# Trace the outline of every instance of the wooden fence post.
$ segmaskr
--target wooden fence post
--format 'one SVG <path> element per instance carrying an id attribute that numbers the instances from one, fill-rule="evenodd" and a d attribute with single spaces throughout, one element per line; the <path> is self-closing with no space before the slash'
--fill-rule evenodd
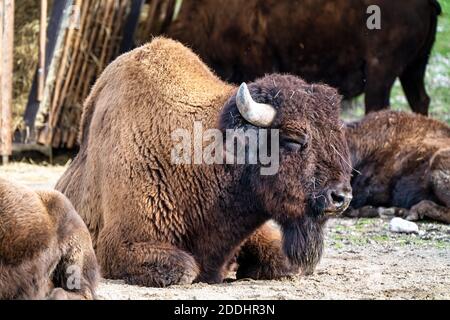
<path id="1" fill-rule="evenodd" d="M 14 0 L 3 0 L 3 31 L 1 45 L 3 51 L 1 64 L 2 82 L 1 119 L 0 142 L 0 153 L 2 157 L 3 164 L 7 164 L 12 153 L 12 95 L 13 73 L 13 56 L 14 34 Z"/>
<path id="2" fill-rule="evenodd" d="M 47 12 L 48 4 L 47 0 L 41 0 L 40 17 L 39 40 L 39 55 L 38 78 L 38 86 L 37 99 L 40 103 L 42 101 L 44 93 L 45 81 L 46 74 L 45 70 L 46 58 L 46 44 L 47 40 L 46 36 L 47 22 Z"/>
<path id="3" fill-rule="evenodd" d="M 72 3 L 72 0 L 57 0 L 52 3 L 51 15 L 47 27 L 45 58 L 44 79 L 47 79 L 49 75 L 49 71 L 51 68 L 51 64 L 56 51 L 59 37 L 58 36 L 63 26 L 63 21 L 65 16 L 64 12 L 69 9 Z M 24 121 L 27 129 L 22 133 L 20 141 L 22 143 L 28 143 L 35 142 L 36 139 L 34 129 L 36 116 L 40 107 L 40 102 L 38 99 L 38 89 L 39 91 L 38 79 L 39 75 L 37 70 L 29 96 L 24 115 Z M 44 89 L 44 97 L 45 95 L 45 87 Z"/>
<path id="4" fill-rule="evenodd" d="M 3 78 L 3 28 L 4 22 L 3 18 L 4 14 L 3 15 L 4 5 L 4 0 L 0 0 L 0 133 L 2 130 L 2 126 L 3 128 L 1 113 L 2 108 L 3 104 L 3 94 L 2 96 Z M 2 137 L 0 137 L 0 148 L 2 143 L 1 141 Z"/>

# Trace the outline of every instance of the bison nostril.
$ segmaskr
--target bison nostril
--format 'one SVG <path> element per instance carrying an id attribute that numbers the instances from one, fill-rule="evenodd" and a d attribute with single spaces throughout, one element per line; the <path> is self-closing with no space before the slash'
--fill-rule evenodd
<path id="1" fill-rule="evenodd" d="M 338 211 L 345 210 L 348 206 L 352 200 L 352 196 L 351 192 L 345 192 L 341 191 L 331 190 L 329 193 L 329 202 L 331 207 L 331 211 Z"/>
<path id="2" fill-rule="evenodd" d="M 344 194 L 341 194 L 334 192 L 331 193 L 331 198 L 334 204 L 338 207 L 342 206 L 345 203 L 346 197 Z"/>

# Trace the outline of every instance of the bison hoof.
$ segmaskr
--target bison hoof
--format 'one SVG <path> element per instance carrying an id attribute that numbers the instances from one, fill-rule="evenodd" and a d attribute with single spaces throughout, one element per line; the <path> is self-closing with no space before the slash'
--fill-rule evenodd
<path id="1" fill-rule="evenodd" d="M 416 221 L 422 219 L 426 216 L 428 212 L 434 210 L 434 206 L 432 202 L 430 201 L 425 200 L 421 202 L 412 207 L 405 215 L 405 219 L 409 221 Z"/>
<path id="2" fill-rule="evenodd" d="M 405 217 L 404 215 L 405 220 L 410 221 L 416 221 L 420 220 L 420 217 L 417 212 L 413 212 L 411 211 L 407 213 L 406 213 Z"/>
<path id="3" fill-rule="evenodd" d="M 133 275 L 129 275 L 124 279 L 127 284 L 150 287 L 166 287 L 174 285 L 185 285 L 192 284 L 197 278 L 199 274 L 199 270 L 197 265 L 192 257 L 180 251 L 178 257 L 171 256 L 166 262 L 161 261 L 149 263 L 142 265 L 139 272 Z"/>

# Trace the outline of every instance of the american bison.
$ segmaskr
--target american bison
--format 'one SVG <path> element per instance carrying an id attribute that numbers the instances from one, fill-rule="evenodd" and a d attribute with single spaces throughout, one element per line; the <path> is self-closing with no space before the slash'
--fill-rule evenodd
<path id="1" fill-rule="evenodd" d="M 95 297 L 95 290 L 99 276 L 99 270 L 89 233 L 85 225 L 68 200 L 60 192 L 50 191 L 34 191 L 22 186 L 0 179 L 0 299 L 12 300 L 17 299 L 91 299 Z"/>
<path id="2" fill-rule="evenodd" d="M 300 267 L 306 272 L 311 272 L 321 255 L 323 223 L 329 215 L 337 214 L 347 208 L 351 198 L 349 155 L 339 116 L 340 98 L 335 89 L 322 85 L 309 85 L 297 77 L 285 75 L 270 75 L 239 88 L 220 81 L 192 51 L 172 40 L 157 37 L 151 43 L 123 55 L 110 65 L 99 78 L 85 104 L 81 127 L 80 152 L 56 186 L 67 195 L 86 223 L 92 235 L 98 259 L 106 278 L 124 279 L 129 284 L 160 287 L 197 281 L 211 283 L 221 282 L 232 258 L 243 243 L 247 259 L 239 259 L 243 269 L 237 273 L 242 277 L 251 276 L 263 278 L 279 277 Z M 279 167 L 275 175 L 263 175 L 261 169 L 267 165 L 259 159 L 257 163 L 195 164 L 173 163 L 172 153 L 175 145 L 172 134 L 181 128 L 192 133 L 200 120 L 204 127 L 218 129 L 219 133 L 255 131 L 264 128 L 268 133 L 263 141 L 263 131 L 259 131 L 258 141 L 274 152 L 279 143 Z M 282 227 L 284 234 L 282 241 L 267 228 L 257 229 L 270 219 L 276 220 Z M 274 253 L 274 260 L 267 268 L 267 255 Z M 274 141 L 267 136 L 275 134 L 277 128 L 280 138 Z M 290 260 L 284 259 L 282 249 Z"/>
<path id="3" fill-rule="evenodd" d="M 399 76 L 412 110 L 418 113 L 427 114 L 430 101 L 425 89 L 424 80 L 427 63 L 435 39 L 438 17 L 441 9 L 437 0 L 298 0 L 230 0 L 226 1 L 206 0 L 184 0 L 177 18 L 164 33 L 168 36 L 177 40 L 192 48 L 222 78 L 235 83 L 250 81 L 267 73 L 278 72 L 296 74 L 310 82 L 324 82 L 336 88 L 347 98 L 353 98 L 365 92 L 366 111 L 370 112 L 388 108 L 391 88 Z M 372 20 L 378 12 L 368 8 L 375 5 L 380 9 L 380 29 L 372 29 Z"/>
<path id="4" fill-rule="evenodd" d="M 441 122 L 418 115 L 392 112 L 380 112 L 369 115 L 361 121 L 349 124 L 346 129 L 347 138 L 355 171 L 352 181 L 353 197 L 351 208 L 345 215 L 360 217 L 378 215 L 378 207 L 393 207 L 396 214 L 401 215 L 410 220 L 417 220 L 423 218 L 429 218 L 450 224 L 450 127 Z"/>

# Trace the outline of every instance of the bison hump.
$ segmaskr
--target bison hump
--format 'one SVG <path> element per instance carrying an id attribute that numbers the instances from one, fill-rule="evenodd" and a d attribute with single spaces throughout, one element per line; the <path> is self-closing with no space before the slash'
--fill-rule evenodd
<path id="1" fill-rule="evenodd" d="M 212 102 L 233 88 L 219 79 L 199 58 L 193 51 L 174 40 L 158 37 L 149 43 L 122 56 L 113 63 L 105 73 L 107 82 L 119 81 L 127 87 L 121 92 L 130 99 L 158 99 L 170 102 L 173 105 L 202 108 L 210 106 Z"/>

